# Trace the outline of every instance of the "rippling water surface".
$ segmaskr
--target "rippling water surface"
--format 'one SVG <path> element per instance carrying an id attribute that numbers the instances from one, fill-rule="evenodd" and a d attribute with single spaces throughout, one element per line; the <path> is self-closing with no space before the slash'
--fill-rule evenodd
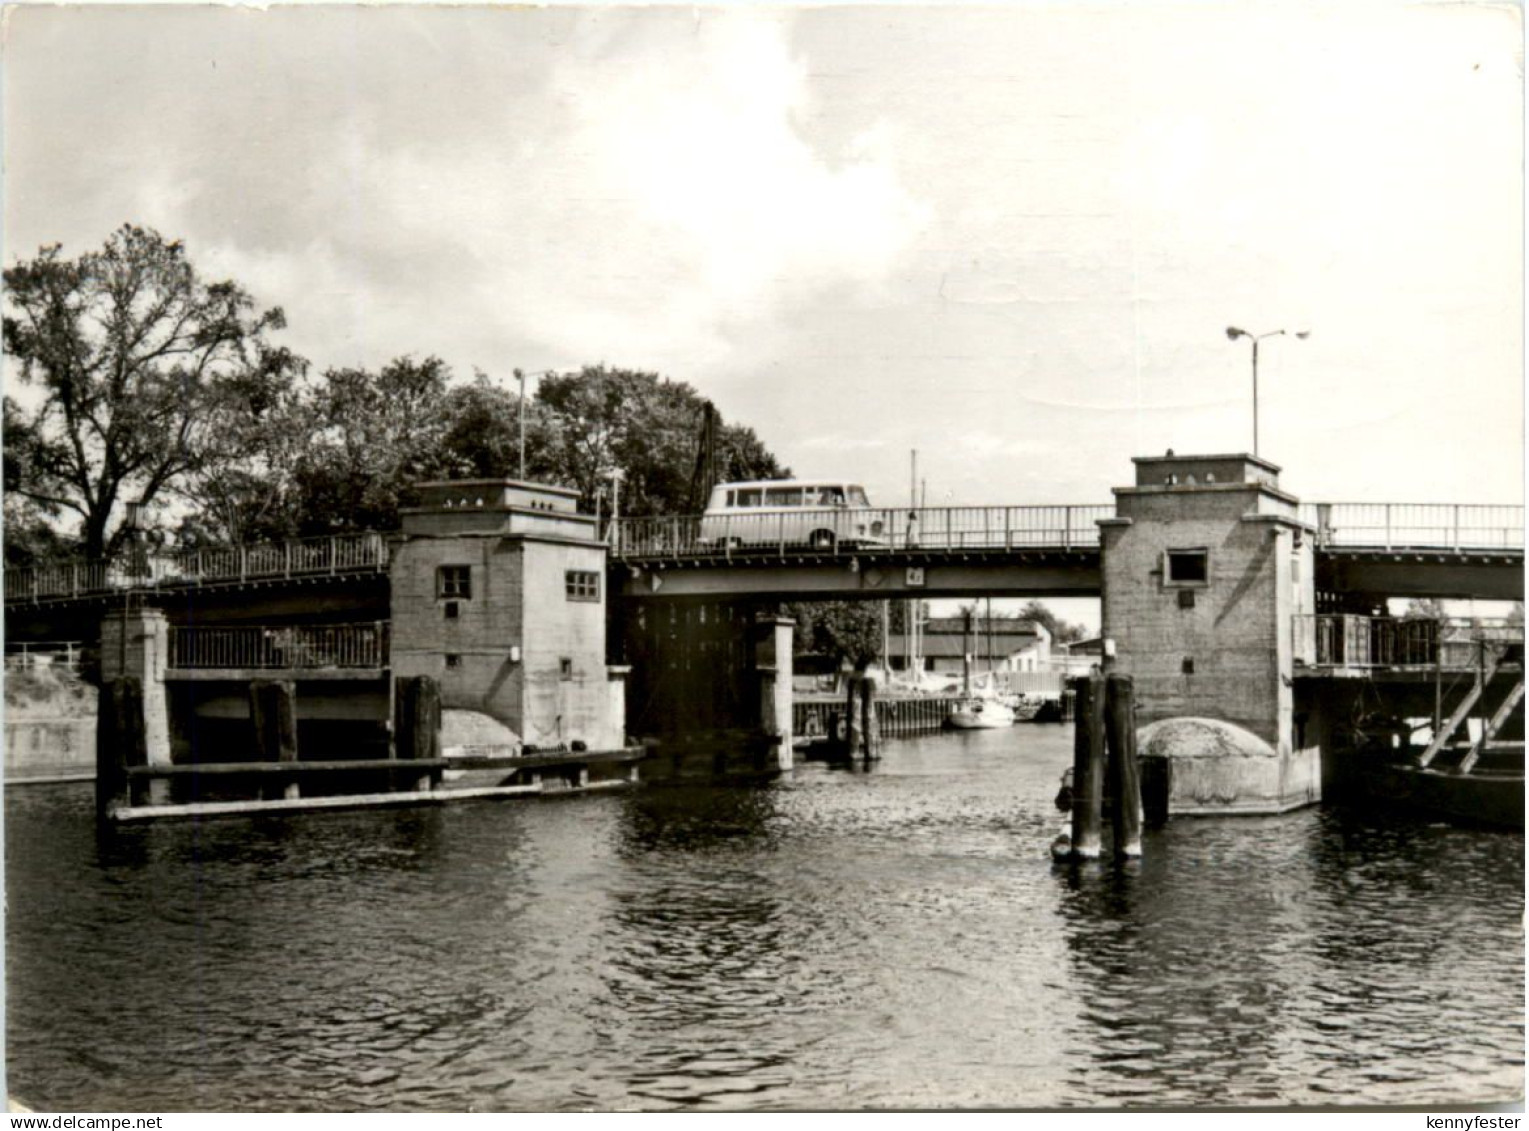
<path id="1" fill-rule="evenodd" d="M 1054 867 L 1046 850 L 1062 823 L 1051 798 L 1070 756 L 1071 728 L 1023 726 L 895 742 L 871 773 L 807 764 L 771 785 L 650 786 L 620 795 L 136 827 L 97 835 L 87 786 L 17 788 L 6 793 L 7 1066 L 11 1093 L 46 1110 L 619 1109 L 1467 1103 L 1521 1097 L 1524 1047 L 1523 836 L 1314 809 L 1276 818 L 1183 819 L 1148 834 L 1139 866 Z"/>

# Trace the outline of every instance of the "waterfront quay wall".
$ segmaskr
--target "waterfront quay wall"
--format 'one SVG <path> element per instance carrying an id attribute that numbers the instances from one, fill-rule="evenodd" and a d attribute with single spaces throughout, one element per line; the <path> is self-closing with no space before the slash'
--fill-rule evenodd
<path id="1" fill-rule="evenodd" d="M 7 669 L 5 691 L 5 750 L 4 777 L 6 784 L 64 780 L 87 780 L 94 776 L 96 721 L 98 706 L 98 690 L 78 675 L 62 667 L 41 665 Z"/>

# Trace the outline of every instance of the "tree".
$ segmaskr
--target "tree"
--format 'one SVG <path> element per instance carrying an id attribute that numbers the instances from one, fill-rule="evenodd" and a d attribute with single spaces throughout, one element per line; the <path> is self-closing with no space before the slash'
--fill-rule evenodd
<path id="1" fill-rule="evenodd" d="M 1054 643 L 1071 643 L 1085 639 L 1089 634 L 1086 626 L 1067 622 L 1059 617 L 1045 604 L 1037 600 L 1031 600 L 1020 611 L 1019 617 L 1041 624 L 1049 632 Z"/>
<path id="2" fill-rule="evenodd" d="M 443 407 L 447 418 L 442 440 L 447 455 L 448 471 L 452 478 L 495 478 L 518 477 L 518 397 L 494 385 L 482 371 L 476 373 L 473 382 L 449 389 Z"/>
<path id="3" fill-rule="evenodd" d="M 312 448 L 319 420 L 312 400 L 299 378 L 306 370 L 306 362 L 290 355 L 282 361 L 233 376 L 214 389 L 208 412 L 213 423 L 205 457 L 187 472 L 175 493 L 191 506 L 182 522 L 176 540 L 184 545 L 240 543 L 283 539 L 297 534 L 298 518 L 294 471 Z"/>
<path id="4" fill-rule="evenodd" d="M 477 371 L 472 382 L 450 388 L 445 401 L 446 422 L 442 445 L 451 478 L 520 478 L 563 485 L 563 474 L 553 454 L 560 447 L 549 409 L 528 396 L 525 408 L 526 465 L 523 474 L 520 465 L 520 401 L 518 393 L 497 386 L 485 372 Z"/>
<path id="5" fill-rule="evenodd" d="M 298 531 L 307 536 L 351 530 L 388 530 L 397 528 L 399 508 L 413 501 L 412 489 L 417 482 L 445 477 L 450 469 L 444 442 L 448 424 L 446 405 L 449 370 L 443 361 L 432 356 L 420 362 L 403 356 L 375 372 L 352 368 L 327 370 L 311 395 L 314 432 L 294 472 L 294 506 Z"/>
<path id="6" fill-rule="evenodd" d="M 70 556 L 74 549 L 72 543 L 58 532 L 53 516 L 46 507 L 12 490 L 11 483 L 12 448 L 7 437 L 5 454 L 6 472 L 6 486 L 3 498 L 4 544 L 4 564 L 11 568 L 30 566 L 46 561 Z"/>
<path id="7" fill-rule="evenodd" d="M 269 347 L 266 335 L 285 326 L 280 308 L 257 312 L 252 297 L 233 281 L 207 282 L 192 268 L 183 245 L 146 228 L 123 226 L 99 250 L 66 260 L 59 245 L 43 247 L 35 258 L 4 270 L 7 308 L 3 323 L 4 348 L 18 364 L 20 381 L 41 391 L 41 402 L 31 410 L 7 402 L 7 418 L 30 437 L 26 469 L 12 489 L 38 505 L 78 516 L 82 552 L 93 557 L 112 552 L 122 530 L 111 526 L 121 502 L 134 497 L 151 504 L 208 456 L 214 432 L 212 406 L 223 383 L 252 371 L 276 380 L 296 361 L 289 352 Z"/>
<path id="8" fill-rule="evenodd" d="M 3 402 L 3 468 L 4 560 L 7 567 L 22 567 L 32 565 L 51 556 L 66 556 L 72 547 L 59 535 L 55 524 L 59 508 L 54 504 L 37 501 L 19 493 L 19 486 L 33 477 L 34 448 L 36 437 L 26 416 L 8 395 Z"/>
<path id="9" fill-rule="evenodd" d="M 829 601 L 825 602 L 795 602 L 784 606 L 783 612 L 798 622 L 793 652 L 826 655 L 841 663 L 847 660 L 855 669 L 863 669 L 880 656 L 883 641 L 880 603 L 853 601 Z"/>
<path id="10" fill-rule="evenodd" d="M 1403 620 L 1441 620 L 1448 618 L 1441 601 L 1434 598 L 1412 598 L 1409 602 L 1403 616 Z"/>
<path id="11" fill-rule="evenodd" d="M 678 514 L 686 510 L 705 402 L 691 386 L 647 372 L 586 365 L 577 373 L 547 375 L 540 383 L 536 403 L 546 411 L 550 448 L 541 453 L 557 480 L 579 489 L 588 509 L 612 468 L 624 472 L 620 506 L 624 516 Z M 723 479 L 774 478 L 789 475 L 750 429 L 724 425 L 719 429 L 718 473 Z"/>

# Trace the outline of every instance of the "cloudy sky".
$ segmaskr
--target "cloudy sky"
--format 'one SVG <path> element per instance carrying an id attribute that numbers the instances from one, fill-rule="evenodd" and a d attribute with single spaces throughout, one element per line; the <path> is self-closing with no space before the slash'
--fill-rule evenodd
<path id="1" fill-rule="evenodd" d="M 1522 58 L 1516 5 L 1076 5 L 766 9 L 9 9 L 4 48 L 5 262 L 55 241 L 82 252 L 129 220 L 183 239 L 206 273 L 236 278 L 290 318 L 284 340 L 319 365 L 378 365 L 399 354 L 439 354 L 463 377 L 604 363 L 655 370 L 698 387 L 730 420 L 749 424 L 799 474 L 861 478 L 876 501 L 903 502 L 914 447 L 933 503 L 1108 502 L 1110 486 L 1131 482 L 1131 454 L 1249 449 L 1252 437 L 1250 349 L 1224 328 L 1312 330 L 1265 344 L 1260 363 L 1260 452 L 1285 467 L 1284 484 L 1309 500 L 1522 501 Z"/>

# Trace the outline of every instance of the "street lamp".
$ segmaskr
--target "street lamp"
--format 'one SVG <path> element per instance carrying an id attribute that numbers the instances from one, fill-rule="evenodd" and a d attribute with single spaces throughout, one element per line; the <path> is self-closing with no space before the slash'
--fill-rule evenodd
<path id="1" fill-rule="evenodd" d="M 1261 340 L 1272 337 L 1286 335 L 1287 331 L 1283 329 L 1256 335 L 1234 326 L 1229 326 L 1226 330 L 1227 338 L 1234 341 L 1241 337 L 1249 339 L 1252 344 L 1253 412 L 1253 456 L 1258 456 L 1258 347 Z M 1295 332 L 1296 338 L 1304 340 L 1310 336 L 1309 330 Z"/>
<path id="2" fill-rule="evenodd" d="M 127 637 L 133 579 L 138 566 L 136 559 L 137 541 L 144 503 L 140 499 L 127 502 L 123 529 L 126 542 L 126 567 L 124 571 L 123 608 L 119 636 L 119 662 L 118 679 L 127 675 Z"/>
<path id="3" fill-rule="evenodd" d="M 626 476 L 625 471 L 618 467 L 606 469 L 603 473 L 611 482 L 612 512 L 610 525 L 607 529 L 605 541 L 619 554 L 620 550 L 620 485 Z M 598 533 L 598 515 L 597 517 L 597 535 Z"/>
<path id="4" fill-rule="evenodd" d="M 525 443 L 526 388 L 526 376 L 542 377 L 555 374 L 556 370 L 535 371 L 529 374 L 516 367 L 513 372 L 519 384 L 518 427 L 518 478 L 523 482 L 526 476 Z"/>

